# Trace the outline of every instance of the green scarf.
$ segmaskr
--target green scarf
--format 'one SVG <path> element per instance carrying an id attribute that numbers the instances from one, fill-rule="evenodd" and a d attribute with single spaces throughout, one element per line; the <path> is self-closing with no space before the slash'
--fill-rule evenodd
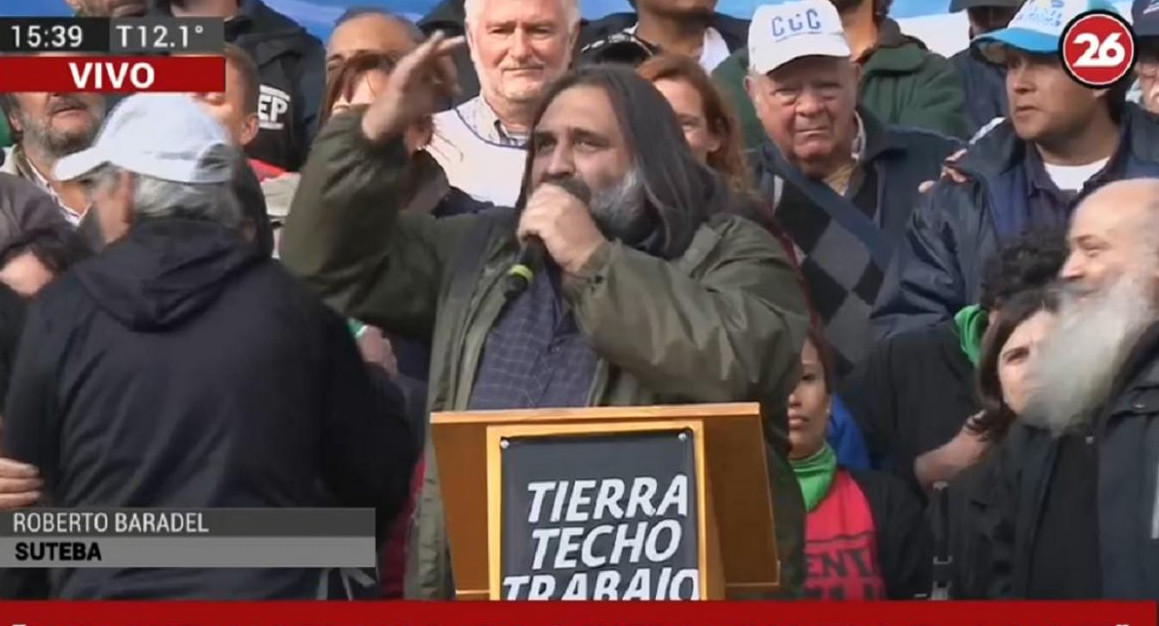
<path id="1" fill-rule="evenodd" d="M 790 460 L 805 501 L 806 509 L 810 513 L 824 498 L 828 492 L 836 472 L 837 466 L 837 456 L 827 442 L 818 452 L 811 456 L 800 460 Z"/>
<path id="2" fill-rule="evenodd" d="M 957 327 L 961 349 L 975 368 L 978 366 L 983 333 L 985 332 L 988 322 L 987 312 L 978 305 L 971 305 L 962 309 L 955 315 L 954 320 Z"/>

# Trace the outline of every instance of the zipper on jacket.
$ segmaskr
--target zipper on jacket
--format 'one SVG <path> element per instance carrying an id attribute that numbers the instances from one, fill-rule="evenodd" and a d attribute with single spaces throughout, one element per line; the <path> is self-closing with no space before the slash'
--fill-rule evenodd
<path id="1" fill-rule="evenodd" d="M 1157 463 L 1155 471 L 1156 477 L 1156 483 L 1153 498 L 1153 507 L 1151 525 L 1151 540 L 1159 540 L 1159 463 Z"/>
<path id="2" fill-rule="evenodd" d="M 604 404 L 602 401 L 607 389 L 610 377 L 610 365 L 608 361 L 602 357 L 598 359 L 596 369 L 591 386 L 587 397 L 585 406 L 590 407 L 602 406 Z"/>

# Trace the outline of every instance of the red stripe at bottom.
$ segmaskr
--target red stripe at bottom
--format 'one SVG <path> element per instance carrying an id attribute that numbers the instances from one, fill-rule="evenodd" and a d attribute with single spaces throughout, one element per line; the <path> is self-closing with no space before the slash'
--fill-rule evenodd
<path id="1" fill-rule="evenodd" d="M 576 603 L 511 603 L 507 602 L 453 603 L 391 602 L 366 603 L 328 602 L 303 603 L 198 602 L 0 602 L 0 626 L 262 626 L 761 626 L 1156 626 L 1156 603 L 1073 602 L 1037 603 L 990 602 L 828 603 L 795 602 L 777 603 L 735 602 L 641 603 L 636 602 Z"/>

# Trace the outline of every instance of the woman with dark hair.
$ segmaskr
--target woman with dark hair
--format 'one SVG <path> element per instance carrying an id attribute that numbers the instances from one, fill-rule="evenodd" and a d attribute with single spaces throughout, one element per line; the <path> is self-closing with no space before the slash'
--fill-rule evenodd
<path id="1" fill-rule="evenodd" d="M 806 503 L 806 560 L 810 565 L 805 583 L 806 597 L 827 600 L 914 599 L 930 589 L 931 539 L 919 499 L 897 478 L 885 473 L 852 471 L 840 466 L 833 450 L 825 439 L 831 415 L 833 369 L 822 335 L 815 328 L 810 331 L 801 354 L 801 376 L 788 401 L 789 435 L 792 446 L 790 460 Z"/>
<path id="2" fill-rule="evenodd" d="M 1002 441 L 1011 426 L 1025 409 L 1031 389 L 1026 375 L 1040 344 L 1049 331 L 1058 309 L 1058 299 L 1052 287 L 1041 287 L 1018 293 L 1005 302 L 997 315 L 993 317 L 983 339 L 977 372 L 978 396 L 984 410 L 968 421 L 966 428 L 984 444 L 975 462 L 957 474 L 951 482 L 935 484 L 935 490 L 945 492 L 935 497 L 935 527 L 944 539 L 944 548 L 952 560 L 942 583 L 948 585 L 949 596 L 955 599 L 986 599 L 990 571 L 989 534 L 989 512 L 993 506 L 989 492 L 994 480 L 991 453 Z"/>
<path id="3" fill-rule="evenodd" d="M 749 173 L 742 154 L 743 142 L 735 115 L 700 64 L 689 56 L 662 54 L 645 61 L 636 71 L 656 87 L 672 107 L 682 128 L 684 135 L 697 158 L 726 178 L 735 190 L 747 192 L 751 183 Z"/>

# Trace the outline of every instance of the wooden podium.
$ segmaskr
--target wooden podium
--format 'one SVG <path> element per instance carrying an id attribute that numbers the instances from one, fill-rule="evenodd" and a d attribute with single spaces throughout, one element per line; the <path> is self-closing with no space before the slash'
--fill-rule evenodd
<path id="1" fill-rule="evenodd" d="M 765 444 L 758 404 L 729 404 L 434 413 L 431 422 L 457 599 L 721 599 L 775 592 L 780 582 Z"/>

